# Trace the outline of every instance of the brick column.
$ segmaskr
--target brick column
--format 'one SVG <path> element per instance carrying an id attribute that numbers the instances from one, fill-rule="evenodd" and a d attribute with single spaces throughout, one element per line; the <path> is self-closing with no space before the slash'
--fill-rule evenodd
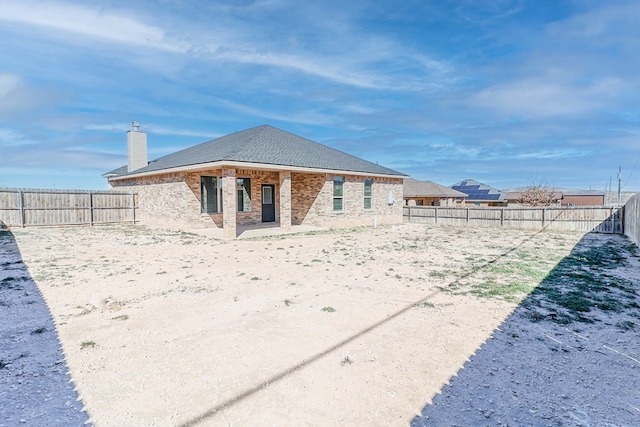
<path id="1" fill-rule="evenodd" d="M 236 186 L 236 172 L 235 168 L 223 168 L 222 175 L 223 227 L 223 237 L 227 239 L 233 239 L 237 238 L 236 231 L 237 195 Z"/>
<path id="2" fill-rule="evenodd" d="M 279 187 L 280 195 L 280 210 L 279 214 L 280 224 L 281 231 L 290 231 L 292 223 L 291 202 L 291 171 L 280 171 L 279 173 L 280 189 Z"/>

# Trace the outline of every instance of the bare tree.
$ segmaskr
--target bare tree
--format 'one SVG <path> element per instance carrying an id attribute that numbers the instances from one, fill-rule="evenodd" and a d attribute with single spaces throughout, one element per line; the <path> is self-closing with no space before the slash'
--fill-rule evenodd
<path id="1" fill-rule="evenodd" d="M 519 204 L 529 206 L 551 206 L 556 204 L 561 195 L 557 193 L 551 188 L 549 186 L 538 183 L 533 184 L 524 188 L 520 193 L 516 201 Z"/>

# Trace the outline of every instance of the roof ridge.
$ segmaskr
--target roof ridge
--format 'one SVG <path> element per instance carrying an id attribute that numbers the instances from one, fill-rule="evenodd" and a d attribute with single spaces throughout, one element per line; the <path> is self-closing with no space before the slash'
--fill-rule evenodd
<path id="1" fill-rule="evenodd" d="M 258 163 L 288 167 L 296 167 L 340 171 L 357 173 L 402 176 L 406 175 L 340 150 L 267 124 L 263 124 L 244 130 L 221 136 L 178 151 L 153 160 L 146 166 L 130 173 L 116 175 L 118 176 L 131 175 L 142 173 L 159 172 L 179 167 L 195 166 L 201 164 L 227 161 L 231 162 Z"/>

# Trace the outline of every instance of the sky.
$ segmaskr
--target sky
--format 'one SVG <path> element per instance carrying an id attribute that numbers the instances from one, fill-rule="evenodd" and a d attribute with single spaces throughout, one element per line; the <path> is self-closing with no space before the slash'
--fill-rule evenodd
<path id="1" fill-rule="evenodd" d="M 302 2 L 293 0 L 221 1 L 136 0 L 64 1 L 0 0 L 0 188 L 108 189 L 108 182 L 100 175 L 127 163 L 126 132 L 135 120 L 148 135 L 149 160 L 234 132 L 267 124 L 382 165 L 418 179 L 449 186 L 469 177 L 502 190 L 535 185 L 576 189 L 640 191 L 640 3 L 636 0 L 348 0 Z"/>

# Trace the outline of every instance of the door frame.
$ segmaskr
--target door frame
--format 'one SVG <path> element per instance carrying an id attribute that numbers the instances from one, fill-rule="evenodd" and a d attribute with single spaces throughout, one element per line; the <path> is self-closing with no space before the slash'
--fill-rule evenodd
<path id="1" fill-rule="evenodd" d="M 276 214 L 275 191 L 275 184 L 261 184 L 261 220 L 263 223 L 272 222 L 276 222 Z M 272 204 L 264 204 L 264 189 L 268 187 L 271 189 L 271 198 Z M 272 206 L 269 211 L 270 216 L 265 216 L 265 206 Z M 265 221 L 265 217 L 267 218 Z"/>

